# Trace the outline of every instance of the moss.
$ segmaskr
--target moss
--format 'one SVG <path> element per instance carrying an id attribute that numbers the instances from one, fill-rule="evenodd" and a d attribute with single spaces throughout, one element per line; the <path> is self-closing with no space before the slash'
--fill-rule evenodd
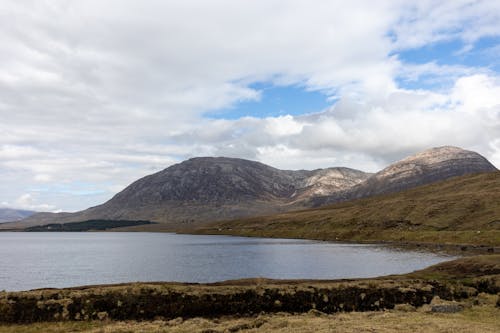
<path id="1" fill-rule="evenodd" d="M 460 289 L 452 288 L 435 282 L 431 289 L 425 281 L 403 280 L 396 282 L 377 280 L 368 285 L 365 281 L 345 283 L 332 282 L 299 284 L 293 287 L 287 284 L 270 284 L 264 287 L 248 285 L 236 286 L 223 286 L 201 285 L 196 287 L 180 285 L 150 285 L 144 284 L 123 296 L 123 292 L 128 287 L 98 287 L 75 291 L 70 289 L 62 290 L 59 295 L 60 299 L 50 298 L 36 300 L 30 292 L 8 293 L 2 297 L 0 317 L 1 322 L 26 322 L 72 320 L 102 320 L 106 319 L 121 320 L 152 320 L 156 317 L 168 318 L 205 316 L 210 317 L 239 314 L 251 315 L 263 312 L 306 312 L 313 309 L 326 313 L 342 311 L 368 311 L 394 308 L 398 304 L 409 304 L 416 307 L 429 302 L 436 294 L 445 299 L 456 299 L 464 296 Z"/>

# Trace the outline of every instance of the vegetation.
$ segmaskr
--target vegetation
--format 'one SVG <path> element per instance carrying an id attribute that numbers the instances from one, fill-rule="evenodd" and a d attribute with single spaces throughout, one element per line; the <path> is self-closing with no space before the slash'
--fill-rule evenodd
<path id="1" fill-rule="evenodd" d="M 414 273 L 370 279 L 323 281 L 249 279 L 209 284 L 145 283 L 14 292 L 0 292 L 0 324 L 0 332 L 195 332 L 372 332 L 376 331 L 391 332 L 409 331 L 420 332 L 500 332 L 500 255 L 491 254 L 464 258 L 436 265 Z M 497 252 L 500 241 L 500 172 L 456 178 L 394 194 L 374 197 L 325 207 L 265 217 L 219 222 L 196 231 L 200 233 L 321 239 L 328 240 L 452 244 L 464 247 L 478 247 Z M 61 230 L 68 227 L 71 231 L 98 230 L 102 227 L 114 226 L 113 222 L 151 222 L 143 221 L 99 221 L 59 224 Z M 122 223 L 115 227 L 128 227 Z"/>
<path id="2" fill-rule="evenodd" d="M 77 332 L 100 333 L 115 333 L 148 332 L 164 333 L 168 332 L 177 333 L 210 333 L 237 332 L 286 333 L 290 332 L 313 333 L 350 333 L 377 332 L 396 333 L 403 332 L 426 333 L 446 332 L 463 333 L 495 333 L 500 331 L 499 309 L 495 307 L 495 296 L 480 295 L 468 304 L 478 303 L 458 313 L 433 313 L 427 307 L 418 308 L 404 307 L 394 310 L 374 312 L 364 312 L 325 314 L 313 311 L 302 314 L 290 314 L 286 313 L 266 314 L 250 317 L 194 318 L 188 319 L 178 318 L 171 320 L 137 321 L 104 321 L 41 323 L 27 325 L 0 325 L 0 333 L 33 333 L 37 332 L 56 333 Z"/>
<path id="3" fill-rule="evenodd" d="M 76 232 L 96 230 L 97 231 L 123 227 L 127 227 L 143 225 L 155 224 L 154 222 L 137 220 L 139 221 L 121 220 L 86 220 L 88 221 L 76 222 L 65 223 L 59 224 L 50 224 L 25 228 L 24 231 L 31 232 Z"/>
<path id="4" fill-rule="evenodd" d="M 500 293 L 500 254 L 461 259 L 433 266 L 424 270 L 405 275 L 356 280 L 320 281 L 286 281 L 259 279 L 238 280 L 211 284 L 143 283 L 58 289 L 35 290 L 24 292 L 0 292 L 0 332 L 213 332 L 332 332 L 370 332 L 374 331 L 394 332 L 411 330 L 417 332 L 497 332 L 500 328 L 498 291 Z"/>
<path id="5" fill-rule="evenodd" d="M 341 241 L 372 242 L 425 243 L 479 245 L 491 247 L 490 252 L 500 245 L 500 171 L 456 178 L 393 194 L 373 197 L 317 208 L 262 217 L 248 218 L 214 223 L 196 230 L 197 233 L 269 237 L 300 238 Z"/>

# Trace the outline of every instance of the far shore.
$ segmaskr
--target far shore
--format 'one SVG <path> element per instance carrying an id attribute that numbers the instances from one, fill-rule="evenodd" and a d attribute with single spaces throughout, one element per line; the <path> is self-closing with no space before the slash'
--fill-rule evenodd
<path id="1" fill-rule="evenodd" d="M 173 229 L 167 225 L 157 224 L 151 224 L 126 227 L 119 227 L 115 228 L 78 231 L 68 231 L 52 230 L 38 231 L 26 230 L 18 228 L 8 229 L 0 229 L 0 232 L 104 232 L 133 232 L 156 233 L 172 233 L 197 235 L 218 236 L 239 237 L 262 238 L 298 239 L 338 243 L 359 244 L 368 244 L 388 246 L 405 250 L 419 250 L 433 252 L 439 252 L 465 256 L 481 254 L 496 254 L 500 253 L 500 246 L 491 244 L 471 243 L 458 243 L 450 241 L 440 242 L 403 241 L 372 239 L 333 239 L 326 237 L 311 237 L 310 235 L 303 237 L 296 235 L 290 236 L 278 233 L 275 235 L 266 233 L 261 235 L 254 233 L 228 229 L 224 230 L 218 230 L 206 228 L 202 228 L 183 230 Z"/>

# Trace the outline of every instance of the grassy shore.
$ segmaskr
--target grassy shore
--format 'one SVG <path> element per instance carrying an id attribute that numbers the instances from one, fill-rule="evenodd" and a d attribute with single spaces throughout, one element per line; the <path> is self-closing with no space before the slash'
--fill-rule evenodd
<path id="1" fill-rule="evenodd" d="M 0 292 L 0 324 L 0 332 L 203 332 L 207 333 L 222 332 L 371 332 L 375 331 L 396 332 L 403 329 L 418 332 L 497 332 L 500 326 L 500 306 L 498 296 L 500 289 L 500 255 L 487 255 L 463 258 L 439 264 L 410 274 L 389 276 L 372 279 L 322 281 L 312 280 L 278 280 L 256 279 L 240 280 L 209 284 L 144 283 L 37 290 L 22 292 Z"/>
<path id="2" fill-rule="evenodd" d="M 146 321 L 104 321 L 41 323 L 27 325 L 0 325 L 0 333 L 34 333 L 38 332 L 55 333 L 80 332 L 96 333 L 167 332 L 190 333 L 201 332 L 205 333 L 240 332 L 250 333 L 255 332 L 269 333 L 273 332 L 282 333 L 296 332 L 313 333 L 336 333 L 368 333 L 379 332 L 396 333 L 403 332 L 426 333 L 448 332 L 461 333 L 495 333 L 500 331 L 500 310 L 494 306 L 496 297 L 489 295 L 480 295 L 469 302 L 463 311 L 456 313 L 436 313 L 429 310 L 429 306 L 418 308 L 401 307 L 395 310 L 371 312 L 363 312 L 324 314 L 314 311 L 302 314 L 277 313 L 273 314 L 263 314 L 251 317 L 242 317 L 200 318 Z"/>

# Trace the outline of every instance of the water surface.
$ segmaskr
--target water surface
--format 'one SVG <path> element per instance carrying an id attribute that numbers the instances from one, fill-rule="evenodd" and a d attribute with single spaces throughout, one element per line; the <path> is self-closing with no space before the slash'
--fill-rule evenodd
<path id="1" fill-rule="evenodd" d="M 0 290 L 25 290 L 37 288 L 74 286 L 125 282 L 148 281 L 212 282 L 238 278 L 261 277 L 280 279 L 330 279 L 372 277 L 384 275 L 405 273 L 454 258 L 448 255 L 413 251 L 403 251 L 377 245 L 344 244 L 303 240 L 234 237 L 225 236 L 185 235 L 162 233 L 124 233 L 120 232 L 94 233 L 19 233 L 1 232 L 0 237 Z"/>

